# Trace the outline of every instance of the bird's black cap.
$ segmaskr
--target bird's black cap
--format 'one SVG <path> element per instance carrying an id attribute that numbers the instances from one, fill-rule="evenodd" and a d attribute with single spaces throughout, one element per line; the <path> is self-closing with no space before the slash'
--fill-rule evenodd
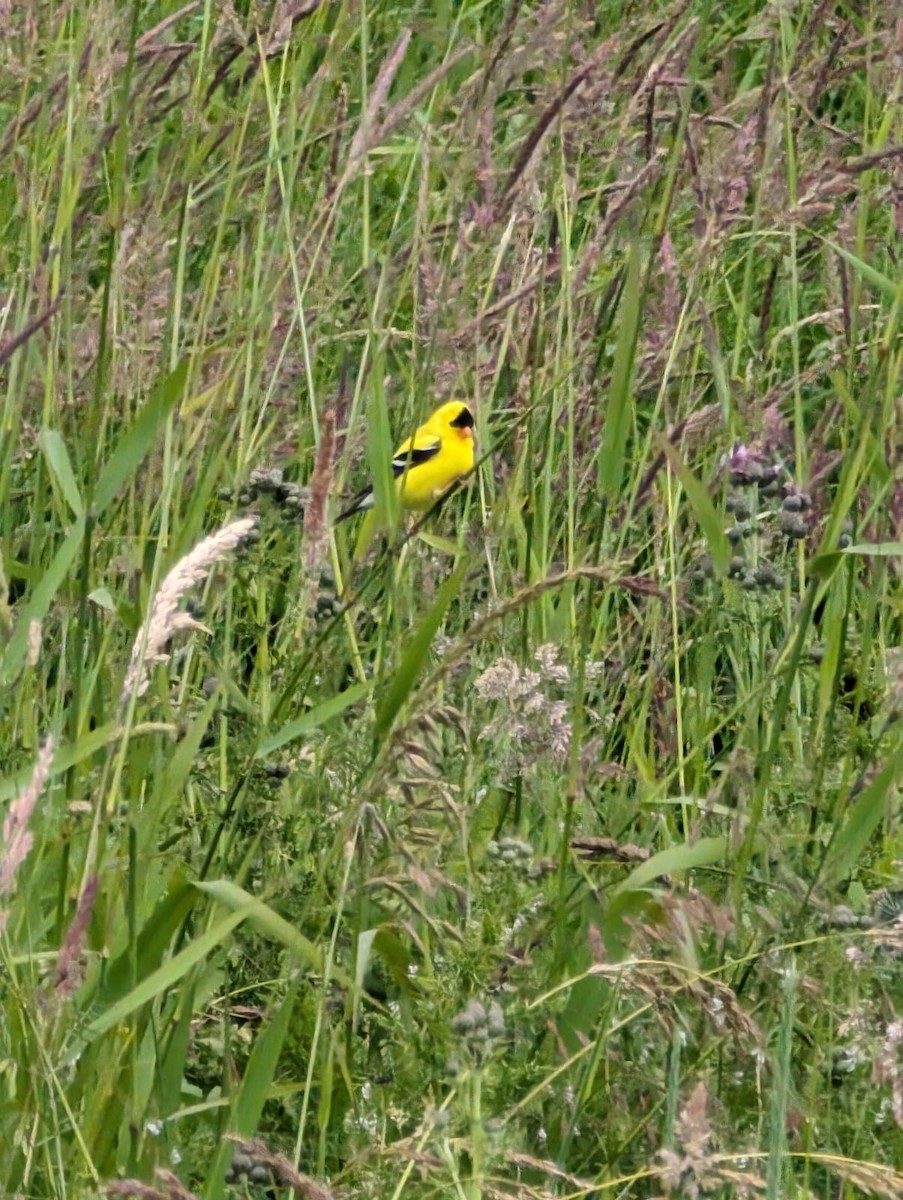
<path id="1" fill-rule="evenodd" d="M 468 407 L 464 406 L 458 416 L 451 421 L 450 425 L 455 428 L 474 428 L 474 418 Z"/>

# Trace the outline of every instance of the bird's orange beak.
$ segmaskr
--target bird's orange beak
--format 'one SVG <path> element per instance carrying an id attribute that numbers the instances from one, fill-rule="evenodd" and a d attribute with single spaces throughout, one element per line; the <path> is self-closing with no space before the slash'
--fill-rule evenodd
<path id="1" fill-rule="evenodd" d="M 459 436 L 464 439 L 468 439 L 472 440 L 474 436 L 474 432 L 472 428 L 468 427 L 463 427 L 458 429 Z"/>

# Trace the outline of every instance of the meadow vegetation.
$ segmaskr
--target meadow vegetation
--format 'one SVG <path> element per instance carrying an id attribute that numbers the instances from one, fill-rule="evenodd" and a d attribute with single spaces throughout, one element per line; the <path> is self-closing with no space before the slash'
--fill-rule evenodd
<path id="1" fill-rule="evenodd" d="M 73 1200 L 108 1193 L 152 1200 L 277 1195 L 395 1200 L 636 1196 L 899 1197 L 903 1192 L 903 849 L 897 784 L 903 770 L 901 338 L 903 191 L 903 35 L 894 6 L 876 1 L 299 0 L 96 3 L 0 3 L 0 806 L 0 1196 Z M 456 395 L 474 407 L 480 465 L 468 483 L 416 524 L 390 509 L 387 458 L 434 406 Z M 385 535 L 356 554 L 357 520 L 332 525 L 343 500 L 371 477 L 387 511 Z"/>

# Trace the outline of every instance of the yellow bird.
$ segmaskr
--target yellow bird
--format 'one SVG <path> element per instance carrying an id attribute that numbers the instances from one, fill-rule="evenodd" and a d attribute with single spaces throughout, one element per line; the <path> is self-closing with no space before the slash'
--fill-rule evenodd
<path id="1" fill-rule="evenodd" d="M 392 467 L 402 507 L 407 510 L 425 512 L 459 480 L 471 472 L 474 464 L 474 418 L 468 406 L 459 400 L 442 404 L 413 434 L 398 447 L 392 459 Z M 357 496 L 349 507 L 338 516 L 338 521 L 374 506 L 373 487 L 368 487 Z"/>

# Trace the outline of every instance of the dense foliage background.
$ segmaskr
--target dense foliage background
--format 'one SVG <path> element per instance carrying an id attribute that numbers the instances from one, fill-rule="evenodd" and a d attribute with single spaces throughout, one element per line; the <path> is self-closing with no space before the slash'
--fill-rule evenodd
<path id="1" fill-rule="evenodd" d="M 0 927 L 0 1194 L 20 1197 L 300 1195 L 306 1197 L 898 1196 L 903 1193 L 902 850 L 897 782 L 903 768 L 901 620 L 901 26 L 888 3 L 443 0 L 120 4 L 0 3 L 0 386 Z M 365 551 L 354 522 L 332 527 L 341 499 L 373 474 L 382 496 L 387 455 L 437 403 L 456 394 L 473 404 L 482 464 L 471 481 L 418 526 L 400 517 Z"/>

